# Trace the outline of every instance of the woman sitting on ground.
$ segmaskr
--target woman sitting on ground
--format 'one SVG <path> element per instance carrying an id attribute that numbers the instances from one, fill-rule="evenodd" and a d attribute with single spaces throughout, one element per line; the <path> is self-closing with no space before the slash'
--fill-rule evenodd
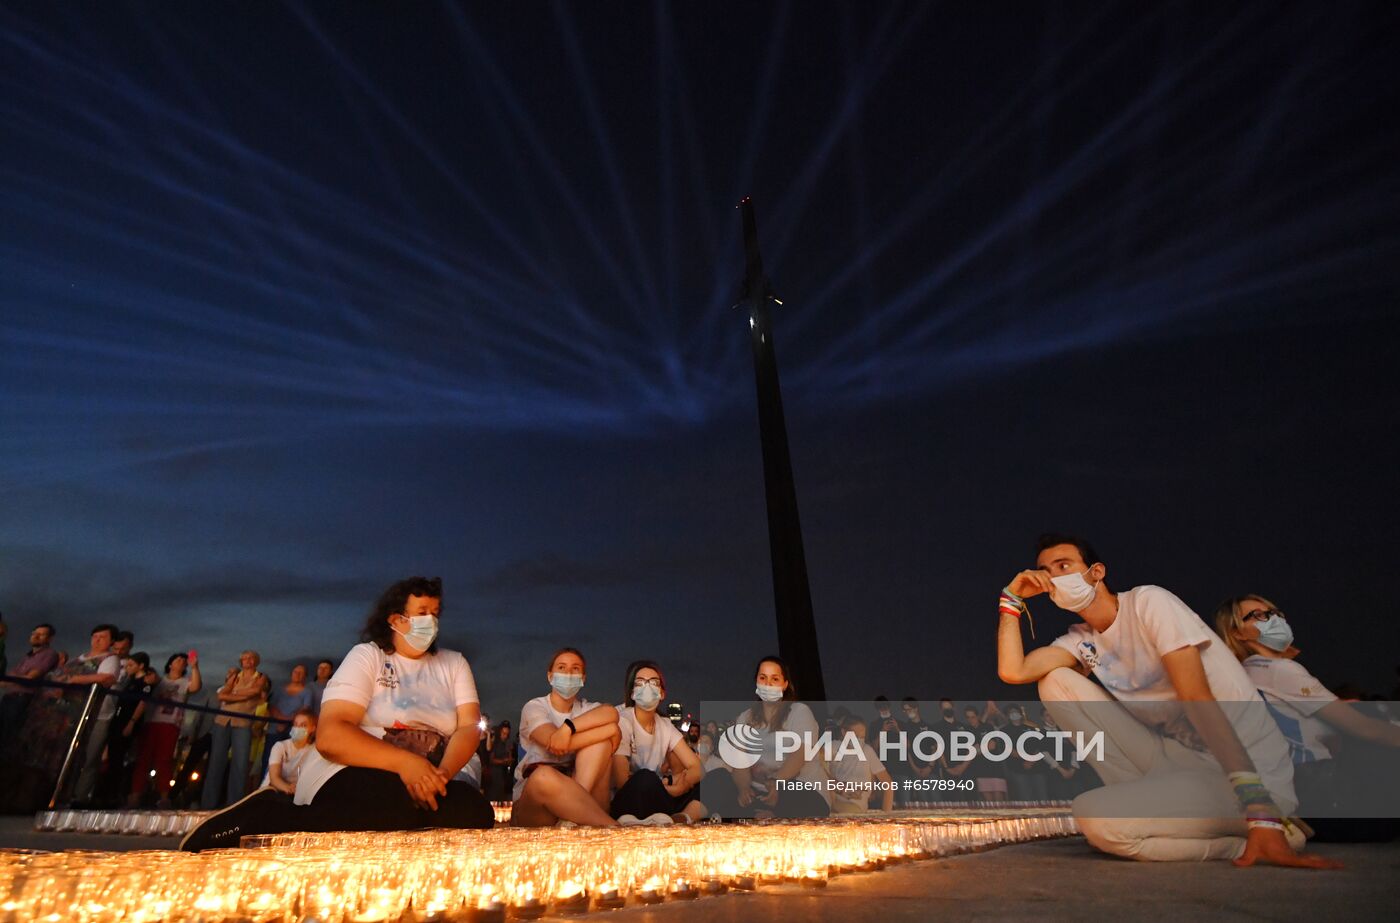
<path id="1" fill-rule="evenodd" d="M 664 678 L 657 663 L 643 660 L 633 662 L 628 668 L 624 687 L 626 704 L 619 713 L 620 742 L 613 759 L 612 781 L 615 791 L 612 801 L 611 815 L 624 825 L 640 823 L 659 825 L 694 822 L 706 818 L 705 806 L 698 800 L 696 787 L 705 774 L 700 760 L 671 721 L 657 713 L 665 694 Z"/>
<path id="2" fill-rule="evenodd" d="M 762 749 L 752 767 L 710 772 L 705 790 L 706 801 L 711 810 L 725 817 L 777 816 L 795 818 L 827 816 L 830 812 L 827 796 L 827 774 L 820 761 L 805 759 L 806 743 L 817 741 L 820 728 L 810 708 L 800 701 L 783 662 L 777 655 L 761 658 L 755 670 L 755 704 L 738 717 L 736 724 L 752 729 L 762 741 Z M 795 732 L 804 745 L 780 759 L 777 754 L 775 733 L 779 731 Z M 732 732 L 743 742 L 745 728 L 736 727 Z"/>
<path id="3" fill-rule="evenodd" d="M 395 583 L 380 596 L 362 632 L 363 642 L 351 649 L 326 686 L 315 745 L 300 767 L 293 808 L 273 789 L 262 789 L 205 821 L 185 838 L 180 848 L 190 850 L 237 845 L 240 835 L 294 831 L 377 830 L 445 828 L 490 828 L 494 811 L 477 788 L 452 779 L 474 754 L 478 743 L 480 710 L 472 671 L 462 654 L 436 646 L 442 594 L 440 579 L 416 577 Z"/>
<path id="4" fill-rule="evenodd" d="M 1393 790 L 1393 781 L 1400 769 L 1400 726 L 1368 716 L 1336 696 L 1295 659 L 1300 652 L 1293 644 L 1293 631 L 1286 617 L 1272 602 L 1259 595 L 1251 594 L 1226 599 L 1216 610 L 1215 629 L 1242 664 L 1263 697 L 1287 743 L 1294 765 L 1294 780 L 1301 811 L 1321 842 L 1389 840 L 1400 832 L 1400 818 L 1366 816 L 1383 807 L 1373 800 L 1380 793 Z M 1346 800 L 1353 793 L 1366 800 L 1354 805 Z"/>
<path id="5" fill-rule="evenodd" d="M 524 827 L 564 825 L 615 826 L 617 822 L 608 814 L 611 759 L 620 739 L 617 711 L 612 706 L 586 701 L 580 694 L 585 681 L 585 660 L 577 648 L 561 648 L 550 660 L 546 675 L 552 692 L 525 703 L 519 725 L 519 739 L 524 755 L 517 767 L 511 824 Z"/>
<path id="6" fill-rule="evenodd" d="M 269 787 L 290 797 L 294 796 L 301 767 L 308 754 L 314 751 L 314 742 L 317 719 L 315 713 L 308 707 L 294 712 L 288 738 L 274 743 L 269 758 L 267 772 L 262 783 L 262 787 Z"/>

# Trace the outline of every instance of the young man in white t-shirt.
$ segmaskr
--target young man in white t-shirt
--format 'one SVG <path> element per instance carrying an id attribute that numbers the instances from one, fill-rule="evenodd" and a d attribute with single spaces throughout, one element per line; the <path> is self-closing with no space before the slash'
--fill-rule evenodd
<path id="1" fill-rule="evenodd" d="M 1106 585 L 1106 566 L 1088 542 L 1070 535 L 1042 535 L 1035 568 L 1018 573 L 1001 594 L 997 668 L 1004 683 L 1037 683 L 1041 699 L 1063 729 L 1087 735 L 1103 732 L 1103 758 L 1091 761 L 1106 785 L 1076 797 L 1073 809 L 1081 831 L 1093 846 L 1112 854 L 1146 860 L 1171 861 L 1229 858 L 1244 866 L 1261 860 L 1287 866 L 1333 867 L 1327 859 L 1295 852 L 1304 837 L 1284 819 L 1297 807 L 1286 743 L 1261 708 L 1243 706 L 1257 700 L 1257 692 L 1234 656 L 1181 600 L 1161 587 L 1143 586 L 1115 594 Z M 1025 599 L 1043 594 L 1084 620 L 1046 646 L 1024 653 L 1019 618 L 1026 610 Z M 1086 678 L 1091 670 L 1103 686 Z"/>

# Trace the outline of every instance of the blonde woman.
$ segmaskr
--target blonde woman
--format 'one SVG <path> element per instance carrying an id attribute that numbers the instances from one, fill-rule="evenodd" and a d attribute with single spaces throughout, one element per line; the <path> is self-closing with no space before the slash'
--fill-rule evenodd
<path id="1" fill-rule="evenodd" d="M 1349 808 L 1340 800 L 1349 792 L 1386 790 L 1371 787 L 1359 773 L 1378 772 L 1391 778 L 1400 767 L 1400 726 L 1369 716 L 1340 699 L 1298 661 L 1292 626 L 1280 608 L 1264 596 L 1249 594 L 1226 599 L 1217 609 L 1213 627 L 1239 660 L 1258 689 L 1289 746 L 1301 809 L 1309 818 L 1320 839 L 1337 840 L 1387 838 L 1400 830 L 1400 822 L 1390 818 L 1372 821 L 1354 815 L 1367 813 L 1365 808 Z"/>

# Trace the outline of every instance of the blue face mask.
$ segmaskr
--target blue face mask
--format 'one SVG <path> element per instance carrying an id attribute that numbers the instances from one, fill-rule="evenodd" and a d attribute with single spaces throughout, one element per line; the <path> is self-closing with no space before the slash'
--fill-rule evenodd
<path id="1" fill-rule="evenodd" d="M 410 623 L 410 628 L 406 633 L 393 628 L 396 633 L 404 637 L 409 646 L 418 651 L 422 652 L 428 650 L 436 639 L 438 632 L 438 621 L 436 616 L 430 615 L 407 616 Z"/>
<path id="2" fill-rule="evenodd" d="M 289 736 L 292 741 L 297 742 L 305 740 L 309 734 L 309 729 L 302 727 L 292 727 L 289 731 Z"/>
<path id="3" fill-rule="evenodd" d="M 550 683 L 554 691 L 564 698 L 571 698 L 579 693 L 584 685 L 584 676 L 577 674 L 560 674 L 551 674 Z"/>
<path id="4" fill-rule="evenodd" d="M 639 684 L 633 687 L 632 698 L 637 708 L 647 711 L 655 710 L 661 699 L 661 691 L 656 687 L 649 684 Z"/>
<path id="5" fill-rule="evenodd" d="M 1288 649 L 1294 638 L 1292 630 L 1286 620 L 1278 615 L 1273 615 L 1258 625 L 1259 633 L 1258 642 L 1270 649 L 1280 653 Z"/>

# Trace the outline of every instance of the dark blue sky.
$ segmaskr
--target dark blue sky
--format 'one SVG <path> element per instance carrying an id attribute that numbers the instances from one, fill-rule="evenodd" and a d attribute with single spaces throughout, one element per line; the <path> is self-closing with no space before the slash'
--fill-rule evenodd
<path id="1" fill-rule="evenodd" d="M 445 639 L 470 655 L 489 710 L 503 717 L 544 688 L 544 659 L 565 642 L 590 654 L 590 691 L 612 699 L 629 658 L 660 659 L 680 699 L 745 697 L 755 657 L 776 647 L 751 368 L 744 317 L 732 309 L 742 268 L 735 201 L 753 195 L 769 272 L 783 300 L 775 331 L 829 695 L 1013 695 L 994 679 L 994 596 L 1046 528 L 1087 532 L 1108 560 L 1110 585 L 1163 584 L 1207 616 L 1224 594 L 1261 591 L 1292 615 L 1307 664 L 1324 679 L 1390 688 L 1400 636 L 1383 600 L 1394 560 L 1395 358 L 1400 251 L 1396 54 L 1400 15 L 1390 4 L 963 7 L 927 4 L 480 5 L 8 4 L 0 14 L 0 606 L 16 631 L 46 619 L 74 649 L 95 621 L 116 620 L 158 657 L 195 643 L 218 665 L 252 645 L 279 676 L 294 658 L 342 654 L 379 588 L 411 572 L 445 577 Z M 1068 618 L 1046 606 L 1038 621 L 1044 639 Z"/>

